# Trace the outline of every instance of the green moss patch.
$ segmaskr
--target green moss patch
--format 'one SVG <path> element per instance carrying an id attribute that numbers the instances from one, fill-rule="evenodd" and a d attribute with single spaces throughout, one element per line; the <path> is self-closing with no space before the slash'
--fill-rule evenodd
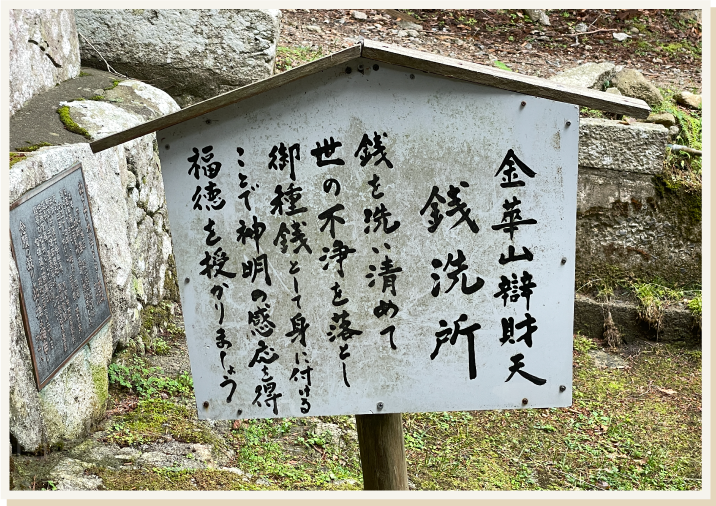
<path id="1" fill-rule="evenodd" d="M 201 424 L 196 417 L 196 411 L 185 406 L 168 399 L 154 398 L 147 398 L 139 401 L 135 410 L 113 420 L 108 426 L 106 440 L 117 444 L 122 447 L 140 445 L 161 440 L 166 435 L 170 433 L 175 440 L 188 443 L 195 443 L 210 444 L 220 447 L 224 446 L 217 436 Z"/>
<path id="2" fill-rule="evenodd" d="M 103 481 L 105 489 L 110 490 L 258 490 L 262 488 L 250 482 L 245 481 L 238 474 L 227 471 L 213 469 L 197 470 L 177 470 L 154 468 L 150 470 L 114 470 L 103 468 L 104 469 L 93 470 Z"/>
<path id="3" fill-rule="evenodd" d="M 36 151 L 42 147 L 50 146 L 53 145 L 47 142 L 41 142 L 39 143 L 30 145 L 22 147 L 17 149 L 18 152 L 32 152 Z"/>
<path id="4" fill-rule="evenodd" d="M 65 128 L 65 129 L 83 136 L 91 140 L 91 136 L 86 129 L 82 128 L 76 123 L 71 119 L 69 111 L 69 106 L 62 106 L 56 109 Z"/>
<path id="5" fill-rule="evenodd" d="M 168 258 L 167 267 L 164 280 L 164 298 L 179 303 L 180 299 L 175 260 L 173 254 L 170 254 Z"/>
<path id="6" fill-rule="evenodd" d="M 113 89 L 116 88 L 121 81 L 122 80 L 113 80 L 112 85 L 104 88 L 105 91 L 108 91 Z"/>
<path id="7" fill-rule="evenodd" d="M 24 153 L 14 152 L 10 152 L 9 155 L 9 166 L 10 168 L 15 164 L 25 159 L 28 156 Z"/>
<path id="8" fill-rule="evenodd" d="M 275 487 L 284 490 L 353 490 L 362 489 L 362 478 L 357 441 L 343 436 L 341 444 L 336 445 L 329 433 L 316 433 L 315 423 L 307 419 L 283 418 L 285 419 L 252 420 L 244 421 L 239 428 L 233 431 L 232 441 L 237 453 L 237 465 L 246 472 L 264 477 Z M 321 417 L 322 422 L 333 423 L 345 430 L 355 427 L 354 417 L 350 416 Z"/>

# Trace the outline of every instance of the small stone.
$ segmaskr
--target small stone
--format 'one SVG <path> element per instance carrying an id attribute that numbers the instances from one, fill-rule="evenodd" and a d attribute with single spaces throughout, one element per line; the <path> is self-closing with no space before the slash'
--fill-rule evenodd
<path id="1" fill-rule="evenodd" d="M 539 23 L 545 26 L 550 26 L 550 22 L 545 10 L 539 9 L 523 9 L 524 13 L 528 15 L 530 19 Z"/>
<path id="2" fill-rule="evenodd" d="M 632 27 L 630 30 L 631 33 L 635 35 L 640 33 L 639 29 L 635 27 Z"/>
<path id="3" fill-rule="evenodd" d="M 405 30 L 411 30 L 422 31 L 423 29 L 421 25 L 405 20 L 397 20 L 397 25 L 401 28 Z"/>
<path id="4" fill-rule="evenodd" d="M 586 50 L 591 50 L 592 48 L 592 46 L 590 45 L 585 45 L 584 48 Z"/>
<path id="5" fill-rule="evenodd" d="M 701 95 L 694 94 L 687 91 L 682 91 L 674 95 L 677 103 L 696 109 L 700 108 L 702 103 L 702 99 Z"/>
<path id="6" fill-rule="evenodd" d="M 668 128 L 672 127 L 676 124 L 676 120 L 674 116 L 669 113 L 665 112 L 663 113 L 650 113 L 648 117 L 644 121 L 648 123 L 652 123 L 661 124 Z"/>
<path id="7" fill-rule="evenodd" d="M 701 10 L 676 10 L 676 16 L 681 19 L 687 21 L 693 21 L 701 23 L 702 19 L 702 15 Z"/>
<path id="8" fill-rule="evenodd" d="M 669 134 L 668 134 L 670 138 L 675 138 L 680 132 L 680 128 L 677 126 L 672 126 L 670 127 L 669 128 Z"/>
<path id="9" fill-rule="evenodd" d="M 575 27 L 575 31 L 581 33 L 586 32 L 587 30 L 587 25 L 584 23 L 578 23 Z"/>
<path id="10" fill-rule="evenodd" d="M 366 20 L 367 18 L 367 14 L 363 12 L 359 11 L 352 11 L 352 13 L 351 13 L 354 19 L 362 20 Z"/>
<path id="11" fill-rule="evenodd" d="M 314 25 L 309 25 L 304 28 L 308 31 L 318 33 L 322 33 L 322 29 L 318 26 Z"/>
<path id="12" fill-rule="evenodd" d="M 630 37 L 628 34 L 624 33 L 613 33 L 613 38 L 621 42 L 625 40 Z"/>
<path id="13" fill-rule="evenodd" d="M 411 29 L 407 30 L 406 31 L 408 36 L 413 37 L 417 37 L 419 36 L 419 32 L 415 30 Z"/>
<path id="14" fill-rule="evenodd" d="M 397 36 L 400 37 L 406 37 L 408 36 L 408 32 L 405 30 L 400 30 L 397 32 Z"/>
<path id="15" fill-rule="evenodd" d="M 605 81 L 611 80 L 614 75 L 614 64 L 606 62 L 599 64 L 590 62 L 567 70 L 550 78 L 552 80 L 565 85 L 596 89 L 602 90 Z"/>
<path id="16" fill-rule="evenodd" d="M 610 88 L 606 90 L 606 93 L 622 96 L 622 93 L 616 88 Z"/>
<path id="17" fill-rule="evenodd" d="M 524 48 L 527 49 L 532 49 L 533 46 L 529 43 L 528 43 L 526 44 L 525 44 Z"/>

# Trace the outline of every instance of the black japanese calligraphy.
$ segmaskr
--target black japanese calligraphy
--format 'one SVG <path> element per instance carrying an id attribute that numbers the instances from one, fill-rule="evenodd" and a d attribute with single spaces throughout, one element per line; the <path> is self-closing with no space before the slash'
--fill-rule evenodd
<path id="1" fill-rule="evenodd" d="M 443 262 L 439 259 L 433 259 L 431 265 L 436 269 L 443 268 L 442 270 L 447 273 L 447 277 L 453 282 L 443 293 L 449 293 L 462 276 L 461 281 L 461 287 L 462 293 L 469 295 L 475 293 L 484 286 L 484 280 L 478 276 L 473 284 L 468 285 L 467 275 L 464 271 L 468 270 L 468 265 L 464 263 L 466 259 L 461 249 L 458 249 L 455 258 L 452 253 L 448 253 L 448 257 L 443 267 Z M 439 296 L 441 285 L 439 274 L 434 273 L 430 275 L 434 281 L 434 285 L 431 291 L 431 296 L 435 297 Z M 451 266 L 454 270 L 446 272 Z"/>
<path id="2" fill-rule="evenodd" d="M 245 262 L 242 262 L 242 278 L 251 278 L 251 282 L 253 284 L 260 272 L 264 274 L 264 280 L 267 286 L 271 286 L 271 279 L 269 273 L 267 257 L 265 253 Z"/>
<path id="3" fill-rule="evenodd" d="M 286 165 L 290 165 L 290 178 L 293 182 L 296 180 L 294 164 L 294 160 L 300 160 L 300 145 L 296 143 L 287 148 L 285 144 L 282 141 L 279 146 L 274 145 L 269 154 L 270 160 L 267 167 L 270 169 L 283 171 Z"/>
<path id="4" fill-rule="evenodd" d="M 252 226 L 247 226 L 244 220 L 239 220 L 240 227 L 235 231 L 238 234 L 236 240 L 245 245 L 247 239 L 252 239 L 254 240 L 257 253 L 259 253 L 259 242 L 261 238 L 266 230 L 266 224 L 260 221 L 259 222 L 256 216 L 252 216 Z"/>
<path id="5" fill-rule="evenodd" d="M 395 232 L 400 226 L 400 221 L 396 220 L 390 225 L 388 225 L 388 217 L 392 216 L 392 213 L 388 211 L 384 203 L 382 203 L 374 209 L 376 210 L 364 209 L 364 222 L 369 225 L 363 229 L 365 234 L 370 233 L 370 225 L 371 221 L 376 225 L 372 232 L 376 232 L 382 228 L 384 233 L 389 234 Z"/>
<path id="6" fill-rule="evenodd" d="M 517 206 L 522 203 L 517 197 L 513 197 L 513 201 L 505 200 L 503 206 L 505 210 L 501 223 L 491 226 L 493 230 L 501 230 L 506 233 L 509 233 L 511 241 L 513 238 L 514 232 L 519 229 L 519 225 L 530 225 L 538 223 L 535 219 L 522 219 L 521 214 L 521 210 Z"/>
<path id="7" fill-rule="evenodd" d="M 536 173 L 533 171 L 515 155 L 513 150 L 509 149 L 502 162 L 498 170 L 495 174 L 495 178 L 502 172 L 502 183 L 499 185 L 504 188 L 513 187 L 525 186 L 525 181 L 519 179 L 515 164 L 522 172 L 522 173 L 530 178 L 534 178 Z"/>
<path id="8" fill-rule="evenodd" d="M 381 135 L 374 131 L 373 140 L 368 137 L 368 134 L 364 134 L 354 155 L 354 157 L 359 157 L 361 167 L 365 167 L 365 165 L 375 157 L 378 159 L 374 162 L 375 167 L 382 162 L 389 168 L 393 168 L 393 164 L 386 158 L 385 146 L 383 145 Z M 387 133 L 383 132 L 382 137 L 387 137 Z M 369 150 L 372 146 L 373 151 Z"/>
<path id="9" fill-rule="evenodd" d="M 319 261 L 326 262 L 323 267 L 323 270 L 327 270 L 330 263 L 328 260 L 333 260 L 338 266 L 337 272 L 340 277 L 344 277 L 343 262 L 347 259 L 349 255 L 355 253 L 355 249 L 350 247 L 341 240 L 334 240 L 332 248 L 325 247 L 321 250 L 325 253 L 319 257 Z"/>
<path id="10" fill-rule="evenodd" d="M 530 298 L 533 292 L 533 288 L 537 286 L 533 281 L 532 275 L 524 270 L 522 275 L 519 280 L 522 283 L 518 285 L 517 273 L 512 273 L 512 280 L 502 275 L 498 286 L 499 291 L 493 295 L 496 298 L 501 297 L 503 300 L 503 307 L 506 306 L 509 297 L 510 302 L 515 302 L 521 297 L 525 298 L 527 310 L 529 310 L 529 306 Z"/>
<path id="11" fill-rule="evenodd" d="M 435 333 L 436 339 L 436 346 L 430 357 L 432 361 L 437 357 L 441 346 L 449 341 L 451 345 L 455 345 L 460 335 L 466 336 L 468 347 L 469 377 L 472 380 L 477 377 L 474 342 L 475 335 L 475 331 L 481 328 L 480 323 L 475 323 L 465 328 L 460 327 L 462 323 L 468 321 L 467 314 L 462 314 L 454 321 L 452 330 L 448 327 L 448 323 L 444 320 L 440 320 L 439 324 L 442 329 Z"/>
<path id="12" fill-rule="evenodd" d="M 234 278 L 237 274 L 224 270 L 225 265 L 229 260 L 228 255 L 220 247 L 211 254 L 207 251 L 205 251 L 205 258 L 199 263 L 205 268 L 198 274 L 207 276 L 209 280 L 219 275 L 230 278 Z"/>
<path id="13" fill-rule="evenodd" d="M 515 325 L 513 317 L 503 318 L 501 319 L 503 336 L 500 338 L 501 346 L 508 342 L 511 344 L 515 344 L 515 342 L 524 341 L 528 347 L 532 347 L 532 335 L 539 328 L 533 324 L 536 323 L 536 319 L 528 313 L 525 313 L 525 319 Z M 514 328 L 520 329 L 525 328 L 525 333 L 522 335 L 515 341 L 514 336 Z"/>
<path id="14" fill-rule="evenodd" d="M 511 361 L 513 362 L 513 365 L 509 367 L 510 374 L 504 382 L 507 382 L 511 380 L 516 372 L 529 381 L 537 385 L 543 385 L 546 383 L 546 379 L 542 379 L 535 376 L 522 370 L 526 366 L 522 361 L 524 358 L 524 354 L 519 353 L 511 357 Z"/>
<path id="15" fill-rule="evenodd" d="M 199 170 L 203 171 L 203 175 L 210 179 L 214 179 L 219 174 L 221 167 L 221 163 L 217 161 L 210 162 L 214 157 L 213 146 L 209 145 L 201 149 L 202 157 L 199 152 L 199 151 L 196 147 L 192 148 L 193 155 L 186 160 L 192 163 L 192 164 L 188 172 L 189 175 L 193 175 L 198 181 L 199 177 Z"/>
<path id="16" fill-rule="evenodd" d="M 316 158 L 316 163 L 319 168 L 327 165 L 343 165 L 345 164 L 344 160 L 340 158 L 330 159 L 324 159 L 324 157 L 329 158 L 333 156 L 337 149 L 342 146 L 342 143 L 335 141 L 333 137 L 330 137 L 330 141 L 324 138 L 323 141 L 323 146 L 321 146 L 320 142 L 316 142 L 316 147 L 309 152 Z"/>
<path id="17" fill-rule="evenodd" d="M 337 216 L 336 213 L 345 209 L 342 204 L 339 203 L 324 211 L 318 215 L 318 220 L 324 220 L 324 224 L 320 227 L 320 231 L 323 232 L 329 224 L 330 226 L 329 230 L 331 238 L 335 239 L 335 221 L 341 224 L 345 224 L 345 219 L 340 216 Z"/>

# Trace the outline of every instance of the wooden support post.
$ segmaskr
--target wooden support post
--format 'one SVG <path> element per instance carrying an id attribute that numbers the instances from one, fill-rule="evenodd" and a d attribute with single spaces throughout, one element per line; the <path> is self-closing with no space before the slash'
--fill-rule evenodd
<path id="1" fill-rule="evenodd" d="M 359 414 L 355 415 L 364 484 L 364 490 L 408 490 L 408 483 L 401 414 L 396 412 L 386 414 Z"/>

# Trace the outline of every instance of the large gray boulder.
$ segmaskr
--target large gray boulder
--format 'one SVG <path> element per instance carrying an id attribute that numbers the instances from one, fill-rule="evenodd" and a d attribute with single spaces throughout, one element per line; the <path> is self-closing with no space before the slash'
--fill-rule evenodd
<path id="1" fill-rule="evenodd" d="M 157 304 L 165 297 L 165 283 L 171 252 L 171 245 L 155 134 L 150 134 L 96 154 L 84 143 L 42 148 L 11 167 L 9 175 L 9 194 L 11 204 L 28 191 L 78 162 L 82 163 L 112 317 L 111 321 L 94 336 L 39 393 L 36 388 L 28 344 L 20 313 L 18 275 L 14 261 L 10 260 L 10 433 L 15 440 L 25 451 L 37 451 L 44 445 L 77 438 L 87 433 L 92 424 L 103 417 L 107 398 L 107 370 L 113 351 L 118 344 L 126 345 L 139 334 L 142 310 L 147 305 Z M 128 99 L 121 102 L 87 101 L 69 102 L 70 116 L 94 138 L 109 134 L 168 112 L 179 111 L 179 106 L 164 92 L 131 81 L 118 85 L 115 93 Z"/>
<path id="2" fill-rule="evenodd" d="M 183 107 L 267 77 L 273 74 L 281 14 L 279 10 L 271 9 L 261 10 L 235 9 L 213 10 L 146 9 L 116 10 L 93 9 L 76 11 L 77 30 L 80 34 L 82 64 L 106 70 L 106 65 L 97 52 L 117 71 L 136 79 L 140 79 L 169 93 Z"/>
<path id="3" fill-rule="evenodd" d="M 78 76 L 80 71 L 80 55 L 73 11 L 65 9 L 24 9 L 22 10 L 10 10 L 9 37 L 10 41 L 9 66 L 10 88 L 10 116 L 20 109 L 24 103 L 35 95 L 53 87 L 60 82 Z"/>
<path id="4" fill-rule="evenodd" d="M 589 62 L 557 74 L 548 79 L 566 85 L 601 90 L 604 88 L 605 83 L 611 80 L 615 74 L 615 64 L 606 62 L 600 63 Z"/>
<path id="5" fill-rule="evenodd" d="M 641 99 L 651 106 L 659 105 L 663 100 L 663 97 L 658 89 L 644 77 L 642 73 L 634 69 L 623 69 L 615 75 L 612 84 L 625 96 Z"/>

